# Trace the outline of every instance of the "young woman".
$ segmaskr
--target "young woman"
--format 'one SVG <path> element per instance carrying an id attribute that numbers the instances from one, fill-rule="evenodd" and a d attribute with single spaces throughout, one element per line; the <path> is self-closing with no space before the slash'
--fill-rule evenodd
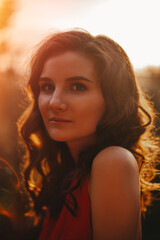
<path id="1" fill-rule="evenodd" d="M 27 190 L 31 194 L 36 214 L 46 216 L 39 240 L 87 240 L 91 239 L 98 240 L 141 240 L 141 210 L 145 210 L 149 197 L 148 192 L 159 187 L 150 182 L 155 176 L 154 166 L 157 156 L 156 140 L 153 134 L 153 120 L 154 114 L 150 105 L 141 92 L 129 59 L 124 51 L 116 42 L 105 36 L 99 35 L 95 37 L 83 30 L 72 30 L 53 34 L 41 44 L 32 60 L 31 73 L 28 85 L 28 90 L 32 97 L 32 104 L 20 120 L 19 124 L 22 137 L 26 145 L 28 163 L 25 170 L 25 181 Z"/>

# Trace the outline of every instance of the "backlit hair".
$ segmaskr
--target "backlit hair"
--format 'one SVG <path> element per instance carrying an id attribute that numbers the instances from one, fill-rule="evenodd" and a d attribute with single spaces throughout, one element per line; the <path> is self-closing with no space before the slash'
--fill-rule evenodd
<path id="1" fill-rule="evenodd" d="M 157 138 L 154 133 L 154 111 L 150 102 L 146 99 L 137 82 L 133 68 L 127 55 L 123 49 L 113 40 L 103 35 L 93 36 L 85 30 L 79 29 L 55 33 L 43 41 L 34 55 L 31 64 L 31 72 L 28 84 L 28 91 L 32 99 L 31 104 L 19 121 L 19 130 L 26 147 L 26 154 L 27 164 L 24 174 L 26 187 L 32 197 L 34 204 L 34 208 L 37 214 L 41 214 L 43 207 L 50 207 L 52 215 L 58 216 L 64 203 L 72 213 L 75 213 L 71 207 L 65 202 L 65 196 L 68 192 L 72 196 L 75 210 L 77 206 L 76 202 L 69 187 L 70 183 L 77 178 L 77 187 L 85 176 L 90 172 L 94 156 L 101 150 L 108 146 L 120 146 L 125 148 L 133 153 L 137 161 L 139 167 L 142 198 L 142 211 L 146 211 L 146 207 L 150 202 L 150 191 L 159 189 L 159 185 L 151 183 L 156 175 L 155 165 L 158 161 Z M 79 156 L 78 166 L 76 167 L 67 147 L 65 143 L 56 142 L 49 137 L 46 131 L 39 109 L 38 104 L 39 88 L 38 83 L 45 61 L 49 58 L 61 54 L 67 51 L 72 51 L 82 54 L 93 61 L 95 68 L 106 104 L 106 109 L 105 114 L 97 128 L 97 144 L 84 150 Z"/>

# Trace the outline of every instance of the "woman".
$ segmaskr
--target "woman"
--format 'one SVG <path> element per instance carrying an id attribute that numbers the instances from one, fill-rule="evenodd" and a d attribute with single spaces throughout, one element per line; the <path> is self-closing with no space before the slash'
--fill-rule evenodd
<path id="1" fill-rule="evenodd" d="M 19 124 L 22 137 L 26 145 L 28 164 L 25 170 L 25 181 L 27 190 L 31 194 L 36 214 L 46 216 L 39 240 L 48 239 L 72 239 L 77 240 L 81 239 L 108 240 L 141 240 L 141 210 L 145 210 L 149 197 L 149 191 L 160 187 L 149 182 L 155 177 L 154 165 L 157 157 L 156 140 L 152 133 L 154 113 L 149 103 L 142 94 L 136 81 L 134 72 L 128 57 L 124 51 L 116 42 L 105 36 L 100 35 L 95 37 L 83 30 L 72 30 L 52 34 L 38 49 L 32 60 L 31 73 L 28 85 L 28 90 L 32 97 L 32 103 L 29 109 L 20 120 Z"/>

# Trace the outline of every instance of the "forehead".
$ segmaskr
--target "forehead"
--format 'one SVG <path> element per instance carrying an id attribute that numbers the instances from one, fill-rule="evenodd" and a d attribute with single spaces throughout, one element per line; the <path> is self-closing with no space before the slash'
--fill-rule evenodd
<path id="1" fill-rule="evenodd" d="M 78 74 L 83 73 L 92 75 L 96 75 L 95 66 L 94 62 L 91 58 L 80 52 L 67 51 L 67 52 L 62 53 L 54 55 L 51 55 L 44 63 L 43 68 L 41 74 L 42 75 L 48 73 L 46 74 L 53 73 L 63 73 Z"/>
<path id="2" fill-rule="evenodd" d="M 52 62 L 52 64 L 61 64 L 66 63 L 64 64 L 69 63 L 67 64 L 75 62 L 77 63 L 81 63 L 82 66 L 83 62 L 85 64 L 87 63 L 89 65 L 93 65 L 93 60 L 88 56 L 78 51 L 65 51 L 67 52 L 63 52 L 58 54 L 52 55 L 48 58 L 46 60 L 44 63 L 44 65 L 49 62 Z"/>

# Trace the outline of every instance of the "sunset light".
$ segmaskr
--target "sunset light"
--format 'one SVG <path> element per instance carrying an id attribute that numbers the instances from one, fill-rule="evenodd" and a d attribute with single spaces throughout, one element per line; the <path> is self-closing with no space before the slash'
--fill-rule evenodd
<path id="1" fill-rule="evenodd" d="M 134 67 L 138 69 L 150 65 L 159 65 L 160 47 L 159 49 L 160 35 L 158 30 L 159 28 L 160 19 L 159 8 L 159 0 L 133 0 L 109 0 L 79 1 L 67 0 L 69 1 L 61 0 L 62 1 L 54 0 L 55 1 L 47 0 L 33 0 L 35 1 L 20 0 L 18 10 L 16 13 L 12 27 L 9 32 L 12 32 L 13 41 L 21 46 L 25 52 L 31 51 L 31 48 L 42 39 L 46 35 L 56 30 L 63 29 L 61 30 L 77 27 L 83 28 L 95 35 L 98 34 L 104 34 L 112 38 L 120 44 L 125 50 L 129 56 Z"/>
<path id="2" fill-rule="evenodd" d="M 38 240 L 57 239 L 117 239 L 156 240 L 160 239 L 159 217 L 160 213 L 160 73 L 160 0 L 0 0 L 0 239 Z M 80 31 L 66 31 L 75 29 Z"/>

